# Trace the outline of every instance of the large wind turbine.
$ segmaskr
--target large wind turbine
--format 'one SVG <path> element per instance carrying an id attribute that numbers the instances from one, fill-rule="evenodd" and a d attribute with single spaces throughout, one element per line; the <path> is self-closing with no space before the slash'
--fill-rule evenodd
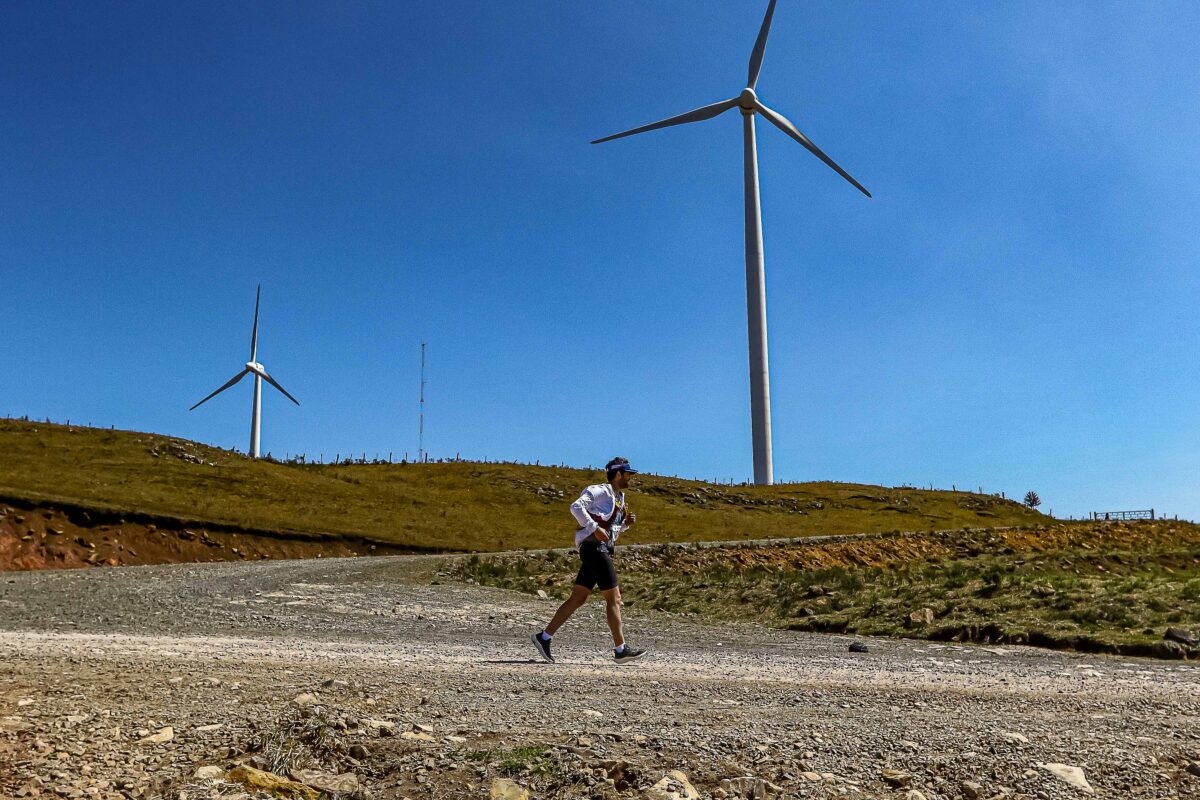
<path id="1" fill-rule="evenodd" d="M 250 358 L 241 371 L 228 381 L 189 409 L 193 410 L 215 396 L 236 384 L 248 374 L 254 374 L 254 382 L 251 431 L 249 453 L 252 458 L 258 458 L 260 454 L 261 410 L 261 393 L 262 381 L 265 380 L 298 406 L 298 401 L 267 373 L 264 366 L 256 361 L 257 349 L 258 320 L 261 285 L 257 289 Z"/>
<path id="2" fill-rule="evenodd" d="M 764 105 L 755 93 L 776 1 L 771 0 L 749 60 L 748 84 L 737 97 L 702 107 L 686 113 L 593 141 L 595 144 L 661 128 L 710 119 L 736 107 L 743 115 L 744 153 L 745 237 L 747 300 L 754 476 L 755 484 L 770 485 L 773 481 L 764 266 L 754 115 L 760 114 L 815 155 L 865 195 L 871 197 L 867 190 L 823 152 L 786 118 Z"/>

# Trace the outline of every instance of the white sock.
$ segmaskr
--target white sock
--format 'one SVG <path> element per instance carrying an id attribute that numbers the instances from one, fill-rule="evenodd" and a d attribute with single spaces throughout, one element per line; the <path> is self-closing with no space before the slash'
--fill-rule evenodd
<path id="1" fill-rule="evenodd" d="M 622 653 L 626 650 L 626 644 L 623 643 L 614 650 L 618 655 Z"/>
<path id="2" fill-rule="evenodd" d="M 551 635 L 547 633 L 543 630 L 543 631 L 539 633 L 539 637 L 540 637 L 542 641 L 547 642 L 551 640 Z"/>

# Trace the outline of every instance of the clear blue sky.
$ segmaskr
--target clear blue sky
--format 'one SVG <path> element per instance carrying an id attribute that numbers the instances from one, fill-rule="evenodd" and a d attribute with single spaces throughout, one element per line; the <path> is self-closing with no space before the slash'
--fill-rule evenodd
<path id="1" fill-rule="evenodd" d="M 246 359 L 255 284 L 264 285 L 260 359 L 303 406 L 266 390 L 263 450 L 307 453 L 417 451 L 418 341 L 429 341 L 426 443 L 432 454 L 593 464 L 620 453 L 650 471 L 741 480 L 751 474 L 745 316 L 739 115 L 592 147 L 588 140 L 737 94 L 766 1 L 617 0 L 601 3 L 61 3 L 37 1 L 0 8 L 0 351 L 8 376 L 0 413 L 116 425 L 246 448 L 249 422 L 249 381 L 189 414 L 187 408 L 237 371 Z M 1021 495 L 1033 488 L 1058 515 L 1144 506 L 1200 518 L 1200 375 L 1197 370 L 1200 228 L 1200 5 L 1193 3 L 869 3 L 780 0 L 758 91 L 876 194 L 869 201 L 774 128 L 759 126 L 777 479 L 957 485 Z"/>

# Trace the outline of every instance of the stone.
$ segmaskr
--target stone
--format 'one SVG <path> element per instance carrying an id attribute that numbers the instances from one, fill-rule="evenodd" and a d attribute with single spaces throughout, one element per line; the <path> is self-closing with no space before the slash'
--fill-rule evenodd
<path id="1" fill-rule="evenodd" d="M 685 774 L 678 770 L 673 770 L 653 785 L 648 795 L 657 800 L 700 800 L 700 794 L 690 782 Z"/>
<path id="2" fill-rule="evenodd" d="M 813 782 L 821 782 L 822 778 L 820 774 L 816 772 L 810 771 L 803 771 L 802 776 L 807 780 Z"/>
<path id="3" fill-rule="evenodd" d="M 908 623 L 909 627 L 925 627 L 933 624 L 935 619 L 933 609 L 924 607 L 909 614 L 908 619 Z"/>
<path id="4" fill-rule="evenodd" d="M 544 600 L 549 599 L 549 596 L 544 589 L 537 589 L 537 595 L 539 598 Z"/>
<path id="5" fill-rule="evenodd" d="M 1200 761 L 1192 761 L 1187 764 L 1186 771 L 1193 776 L 1200 777 Z"/>
<path id="6" fill-rule="evenodd" d="M 591 709 L 584 709 L 580 712 L 585 716 L 593 718 L 600 718 L 603 716 L 601 712 Z"/>
<path id="7" fill-rule="evenodd" d="M 1075 766 L 1058 763 L 1039 763 L 1037 766 L 1053 775 L 1069 785 L 1073 786 L 1088 794 L 1092 794 L 1095 792 L 1086 779 L 1082 769 Z"/>
<path id="8" fill-rule="evenodd" d="M 1034 584 L 1030 589 L 1032 594 L 1038 597 L 1051 597 L 1056 594 L 1056 590 L 1051 586 L 1044 584 Z"/>
<path id="9" fill-rule="evenodd" d="M 783 794 L 783 789 L 777 785 L 759 777 L 749 776 L 721 780 L 721 787 L 735 796 L 749 800 L 762 800 L 779 796 Z"/>
<path id="10" fill-rule="evenodd" d="M 905 793 L 904 800 L 927 800 L 926 796 L 920 791 L 913 789 Z"/>
<path id="11" fill-rule="evenodd" d="M 278 797 L 288 798 L 292 800 L 318 800 L 320 793 L 319 791 L 303 784 L 266 771 L 256 769 L 247 765 L 239 765 L 227 773 L 226 779 L 231 782 L 241 784 L 252 792 L 259 791 Z"/>
<path id="12" fill-rule="evenodd" d="M 1200 634 L 1175 627 L 1168 627 L 1164 635 L 1165 640 L 1177 642 L 1187 647 L 1200 647 Z"/>
<path id="13" fill-rule="evenodd" d="M 140 744 L 163 744 L 172 741 L 174 737 L 174 732 L 172 727 L 164 727 L 155 733 L 142 738 L 137 742 Z"/>
<path id="14" fill-rule="evenodd" d="M 529 800 L 530 796 L 528 790 L 520 786 L 510 779 L 504 778 L 495 778 L 492 783 L 489 790 L 489 800 Z"/>
<path id="15" fill-rule="evenodd" d="M 1175 641 L 1169 640 L 1165 640 L 1156 644 L 1154 648 L 1154 653 L 1157 657 L 1167 659 L 1185 659 L 1188 651 L 1186 647 Z"/>
<path id="16" fill-rule="evenodd" d="M 292 698 L 291 703 L 298 707 L 302 707 L 315 704 L 317 702 L 317 698 L 315 694 L 305 692 L 307 693 L 302 693 Z"/>
<path id="17" fill-rule="evenodd" d="M 360 761 L 368 759 L 371 754 L 369 749 L 365 746 L 361 744 L 353 744 L 349 749 L 349 755 L 353 758 Z"/>
<path id="18" fill-rule="evenodd" d="M 1026 744 L 1029 742 L 1028 738 L 1021 734 L 1016 732 L 1002 731 L 999 734 L 1001 738 L 1010 743 L 1017 744 Z"/>
<path id="19" fill-rule="evenodd" d="M 381 737 L 387 737 L 396 736 L 397 732 L 397 723 L 389 721 L 370 719 L 363 719 L 363 725 L 376 732 Z"/>
<path id="20" fill-rule="evenodd" d="M 912 775 L 902 770 L 891 768 L 883 770 L 881 778 L 891 787 L 895 789 L 904 788 L 910 785 L 912 781 Z"/>
<path id="21" fill-rule="evenodd" d="M 401 732 L 400 738 L 412 741 L 429 742 L 434 742 L 434 737 L 427 733 L 410 731 Z"/>
<path id="22" fill-rule="evenodd" d="M 351 685 L 348 681 L 340 679 L 335 679 L 331 678 L 322 683 L 322 688 L 330 689 L 331 688 L 347 688 Z"/>
<path id="23" fill-rule="evenodd" d="M 869 650 L 866 644 L 861 642 L 854 642 L 849 645 L 849 652 L 856 653 L 868 653 Z"/>
<path id="24" fill-rule="evenodd" d="M 979 783 L 971 781 L 964 781 L 960 786 L 963 796 L 969 800 L 980 800 L 984 795 L 984 787 Z"/>
<path id="25" fill-rule="evenodd" d="M 297 781 L 325 793 L 340 794 L 350 794 L 358 791 L 361 787 L 358 777 L 353 773 L 346 773 L 338 775 L 317 770 L 305 769 L 292 770 L 291 777 Z"/>
<path id="26" fill-rule="evenodd" d="M 198 768 L 194 774 L 194 778 L 201 781 L 222 778 L 225 774 L 225 770 L 219 766 L 213 765 L 209 765 Z"/>

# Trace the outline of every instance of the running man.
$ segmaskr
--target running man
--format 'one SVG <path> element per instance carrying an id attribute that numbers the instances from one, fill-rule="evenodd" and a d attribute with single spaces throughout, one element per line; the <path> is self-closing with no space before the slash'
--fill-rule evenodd
<path id="1" fill-rule="evenodd" d="M 624 493 L 636 471 L 631 468 L 628 459 L 617 457 L 606 463 L 606 483 L 588 486 L 569 508 L 580 527 L 575 536 L 575 543 L 579 550 L 582 563 L 570 596 L 560 607 L 544 630 L 531 634 L 531 638 L 541 657 L 548 662 L 554 662 L 551 652 L 551 637 L 587 600 L 593 588 L 598 587 L 606 602 L 607 620 L 614 642 L 614 659 L 618 664 L 631 663 L 646 652 L 630 647 L 624 640 L 621 613 L 621 598 L 613 558 L 615 544 L 619 536 L 636 522 L 636 516 L 628 510 Z"/>

